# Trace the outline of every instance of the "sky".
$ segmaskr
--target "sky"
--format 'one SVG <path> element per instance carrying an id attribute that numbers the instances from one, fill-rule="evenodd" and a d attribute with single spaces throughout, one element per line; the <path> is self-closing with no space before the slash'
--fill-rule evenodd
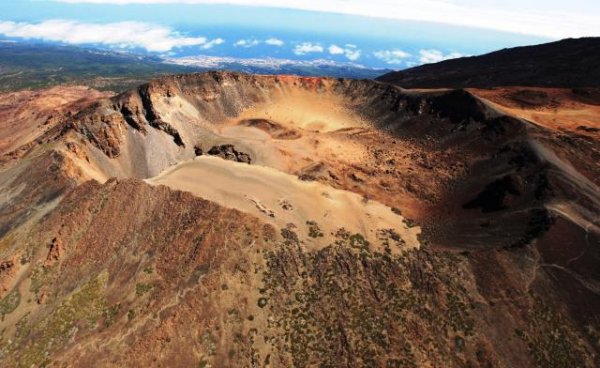
<path id="1" fill-rule="evenodd" d="M 0 4 L 0 38 L 18 41 L 60 43 L 101 47 L 168 57 L 207 55 L 246 58 L 282 58 L 296 60 L 324 59 L 373 67 L 399 69 L 456 57 L 481 54 L 507 47 L 535 44 L 571 37 L 600 36 L 600 0 L 545 1 L 537 0 L 418 0 L 229 0 L 225 1 L 211 0 L 2 0 Z"/>

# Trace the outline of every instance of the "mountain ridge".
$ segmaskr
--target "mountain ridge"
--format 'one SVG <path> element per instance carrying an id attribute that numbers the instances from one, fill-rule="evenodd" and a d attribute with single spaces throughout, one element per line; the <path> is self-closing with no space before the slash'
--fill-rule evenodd
<path id="1" fill-rule="evenodd" d="M 588 37 L 590 38 L 569 39 L 533 46 L 526 46 L 500 50 L 484 55 L 448 60 L 433 64 L 424 65 L 383 75 L 376 79 L 382 81 L 397 84 L 406 88 L 489 88 L 507 86 L 580 88 L 585 87 L 600 87 L 600 37 Z"/>

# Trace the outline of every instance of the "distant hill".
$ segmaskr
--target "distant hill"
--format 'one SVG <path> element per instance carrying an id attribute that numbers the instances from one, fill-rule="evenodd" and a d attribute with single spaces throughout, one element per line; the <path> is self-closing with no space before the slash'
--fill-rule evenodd
<path id="1" fill-rule="evenodd" d="M 0 40 L 0 92 L 42 88 L 62 84 L 74 84 L 85 85 L 101 90 L 107 90 L 119 92 L 124 91 L 163 75 L 215 70 L 228 70 L 259 74 L 291 74 L 303 76 L 323 76 L 365 79 L 373 79 L 386 71 L 366 68 L 350 64 L 338 64 L 329 60 L 305 61 L 298 61 L 267 59 L 240 59 L 207 57 L 191 58 L 184 60 L 164 60 L 160 58 L 98 49 L 40 43 L 14 42 Z"/>
<path id="2" fill-rule="evenodd" d="M 592 38 L 570 39 L 539 45 L 506 49 L 480 56 L 460 58 L 389 73 L 377 78 L 380 81 L 391 83 L 407 88 L 487 88 L 499 86 L 558 87 L 574 88 L 579 87 L 600 87 L 600 37 Z"/>
<path id="3" fill-rule="evenodd" d="M 164 74 L 183 73 L 197 70 L 181 66 L 165 64 L 158 58 L 69 46 L 4 42 L 0 42 L 0 91 L 11 91 L 25 89 L 32 89 L 48 87 L 60 84 L 82 84 L 103 90 L 121 91 L 143 83 L 147 80 Z"/>

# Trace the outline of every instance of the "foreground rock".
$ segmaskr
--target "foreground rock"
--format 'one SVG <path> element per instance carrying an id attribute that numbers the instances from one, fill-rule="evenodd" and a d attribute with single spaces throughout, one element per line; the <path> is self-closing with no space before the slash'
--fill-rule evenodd
<path id="1" fill-rule="evenodd" d="M 249 155 L 245 153 L 236 150 L 233 145 L 228 144 L 228 145 L 213 146 L 210 150 L 206 151 L 208 155 L 216 156 L 227 160 L 249 164 L 251 164 L 251 159 Z"/>

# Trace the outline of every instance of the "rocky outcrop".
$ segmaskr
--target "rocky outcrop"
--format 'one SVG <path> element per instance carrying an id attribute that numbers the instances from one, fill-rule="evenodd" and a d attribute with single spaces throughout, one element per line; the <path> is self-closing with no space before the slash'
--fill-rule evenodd
<path id="1" fill-rule="evenodd" d="M 152 100 L 151 85 L 146 85 L 139 88 L 139 93 L 143 108 L 143 112 L 146 120 L 149 125 L 164 132 L 173 137 L 173 141 L 179 146 L 186 147 L 179 132 L 170 124 L 164 121 L 154 107 Z"/>
<path id="2" fill-rule="evenodd" d="M 288 140 L 292 140 L 297 139 L 301 137 L 301 133 L 299 131 L 289 128 L 285 128 L 280 124 L 276 122 L 269 119 L 245 119 L 241 121 L 240 120 L 239 125 L 256 128 L 266 132 L 275 139 Z"/>
<path id="3" fill-rule="evenodd" d="M 0 299 L 4 298 L 6 294 L 10 291 L 17 269 L 17 261 L 14 257 L 13 259 L 5 260 L 0 261 Z"/>
<path id="4" fill-rule="evenodd" d="M 226 160 L 234 161 L 244 163 L 251 164 L 252 160 L 249 154 L 236 150 L 234 146 L 230 144 L 226 144 L 224 145 L 214 146 L 209 150 L 207 152 L 208 155 L 215 156 L 222 158 Z"/>
<path id="5" fill-rule="evenodd" d="M 57 237 L 55 237 L 49 246 L 49 249 L 48 254 L 44 263 L 45 267 L 51 267 L 55 262 L 59 261 L 62 256 L 64 251 L 62 241 Z"/>

